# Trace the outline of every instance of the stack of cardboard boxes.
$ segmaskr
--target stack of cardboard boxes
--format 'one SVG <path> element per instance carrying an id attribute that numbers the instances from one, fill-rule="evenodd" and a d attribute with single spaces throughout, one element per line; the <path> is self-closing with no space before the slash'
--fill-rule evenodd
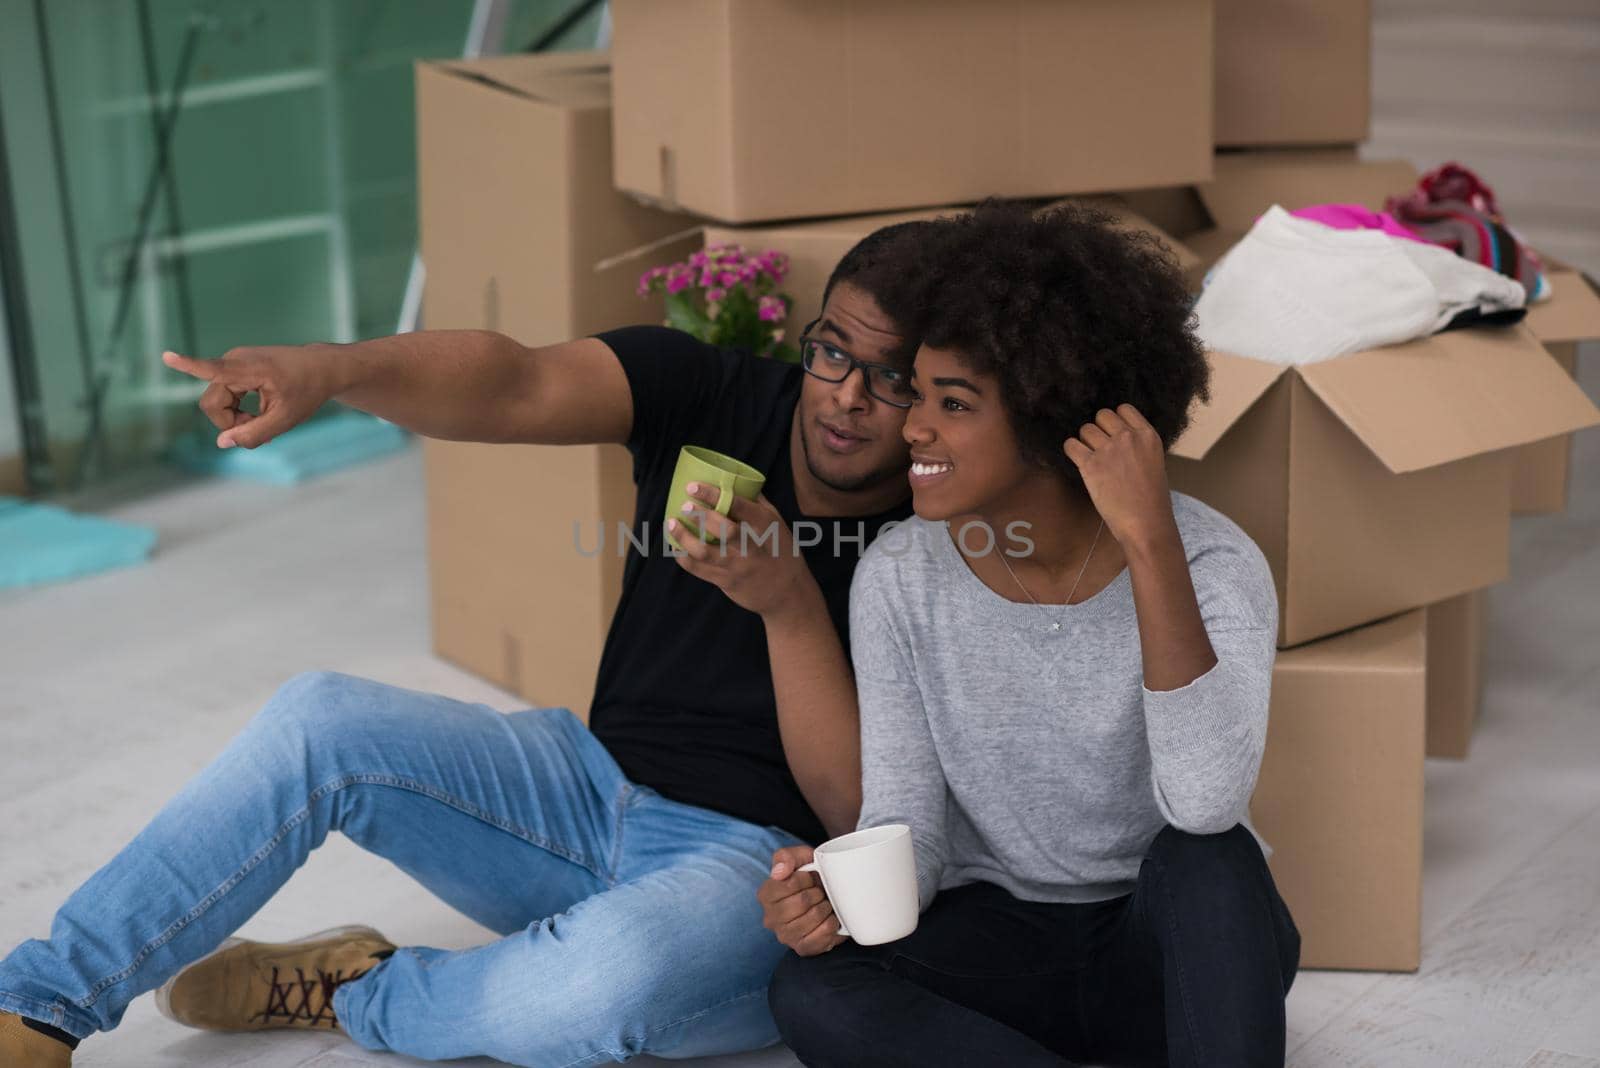
<path id="1" fill-rule="evenodd" d="M 420 64 L 418 96 L 426 326 L 496 328 L 532 345 L 659 317 L 633 290 L 640 270 L 728 240 L 791 255 L 792 330 L 818 313 L 826 274 L 853 242 L 880 226 L 996 195 L 1047 200 L 1090 196 L 1168 242 L 1194 285 L 1267 206 L 1351 200 L 1376 206 L 1416 182 L 1409 164 L 1360 162 L 1354 149 L 1368 129 L 1368 5 L 1318 0 L 1161 0 L 1148 3 L 936 0 L 679 0 L 613 0 L 614 53 Z M 1407 970 L 1419 964 L 1423 751 L 1464 751 L 1476 698 L 1485 587 L 1507 577 L 1511 505 L 1560 507 L 1567 435 L 1600 419 L 1571 379 L 1572 342 L 1600 335 L 1600 302 L 1575 272 L 1556 275 L 1556 298 L 1518 327 L 1464 330 L 1294 369 L 1214 352 L 1212 397 L 1172 452 L 1172 484 L 1226 512 L 1260 544 L 1272 567 L 1282 611 L 1268 750 L 1252 811 L 1304 937 L 1304 966 Z M 428 442 L 426 454 L 437 651 L 534 701 L 587 711 L 601 641 L 620 586 L 620 559 L 577 552 L 573 524 L 632 518 L 631 464 L 620 447 L 512 448 Z"/>
<path id="2" fill-rule="evenodd" d="M 1423 755 L 1465 757 L 1476 717 L 1487 588 L 1509 576 L 1509 515 L 1563 508 L 1571 431 L 1600 422 L 1600 413 L 1572 382 L 1575 341 L 1600 336 L 1600 301 L 1580 273 L 1554 270 L 1554 296 L 1517 327 L 1460 330 L 1295 368 L 1212 352 L 1212 398 L 1172 450 L 1171 484 L 1228 514 L 1261 546 L 1271 565 L 1280 598 L 1280 633 L 1267 752 L 1251 811 L 1258 827 L 1276 848 L 1271 865 L 1302 930 L 1306 967 L 1411 970 L 1420 964 Z M 1198 291 L 1205 274 L 1268 207 L 1346 201 L 1381 210 L 1387 197 L 1411 190 L 1419 175 L 1408 162 L 1360 160 L 1355 145 L 1367 136 L 1369 12 L 1366 5 L 1296 0 L 1218 0 L 1216 154 L 1212 179 L 1187 188 L 1129 191 L 1120 198 L 1179 238 L 1191 287 Z"/>
<path id="3" fill-rule="evenodd" d="M 1599 413 L 1527 326 L 1457 330 L 1294 368 L 1212 352 L 1212 398 L 1171 452 L 1171 484 L 1227 513 L 1261 546 L 1272 567 L 1280 599 L 1279 653 L 1267 756 L 1253 806 L 1259 829 L 1278 849 L 1271 863 L 1302 928 L 1308 966 L 1409 969 L 1419 964 L 1423 754 L 1464 755 L 1477 705 L 1485 588 L 1508 577 L 1512 471 L 1520 447 L 1595 423 Z M 1195 234 L 1200 273 L 1269 205 L 1348 201 L 1381 208 L 1384 193 L 1404 190 L 1416 179 L 1409 169 L 1320 153 L 1307 157 L 1280 151 L 1218 157 L 1215 179 L 1197 190 L 1213 226 Z"/>

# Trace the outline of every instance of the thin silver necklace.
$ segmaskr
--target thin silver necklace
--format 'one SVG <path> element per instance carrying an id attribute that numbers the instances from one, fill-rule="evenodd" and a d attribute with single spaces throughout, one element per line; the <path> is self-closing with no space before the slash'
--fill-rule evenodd
<path id="1" fill-rule="evenodd" d="M 1104 527 L 1104 520 L 1102 519 L 1093 540 L 1089 551 L 1074 583 L 1066 599 L 1068 608 L 1082 579 Z M 1001 560 L 1013 580 L 1033 604 L 1038 607 L 1043 607 L 1020 580 L 1007 559 L 1007 553 L 1001 552 Z M 1060 632 L 1066 613 L 1062 613 L 1061 617 L 1051 623 L 1049 629 L 1053 632 Z"/>

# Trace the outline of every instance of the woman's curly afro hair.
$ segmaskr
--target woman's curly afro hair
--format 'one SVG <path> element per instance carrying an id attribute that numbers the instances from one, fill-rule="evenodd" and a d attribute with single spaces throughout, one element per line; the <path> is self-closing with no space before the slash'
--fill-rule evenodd
<path id="1" fill-rule="evenodd" d="M 1168 448 L 1186 428 L 1191 402 L 1208 398 L 1209 365 L 1189 323 L 1191 302 L 1171 251 L 1150 234 L 1124 228 L 1104 211 L 1078 206 L 1054 208 L 1038 215 L 1016 205 L 987 201 L 969 214 L 945 220 L 924 253 L 933 275 L 922 340 L 929 347 L 952 351 L 973 371 L 994 376 L 1026 460 L 1053 467 L 1081 485 L 1075 465 L 1063 452 L 1064 442 L 1103 409 L 1131 403 L 1157 430 Z"/>

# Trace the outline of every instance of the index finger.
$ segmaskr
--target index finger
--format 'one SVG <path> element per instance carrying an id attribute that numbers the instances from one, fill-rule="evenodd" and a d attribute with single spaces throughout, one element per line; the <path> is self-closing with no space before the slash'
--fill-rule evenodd
<path id="1" fill-rule="evenodd" d="M 218 375 L 218 361 L 194 359 L 171 351 L 165 351 L 162 355 L 163 362 L 168 367 L 204 381 L 213 381 Z"/>
<path id="2" fill-rule="evenodd" d="M 807 846 L 786 846 L 775 851 L 770 876 L 780 881 L 786 879 L 814 858 L 814 850 Z"/>

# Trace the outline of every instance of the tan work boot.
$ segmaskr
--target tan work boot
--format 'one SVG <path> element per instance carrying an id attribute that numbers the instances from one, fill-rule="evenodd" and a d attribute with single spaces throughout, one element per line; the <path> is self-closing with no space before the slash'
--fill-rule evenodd
<path id="1" fill-rule="evenodd" d="M 182 970 L 156 993 L 157 1008 L 165 1017 L 190 1027 L 218 1031 L 252 1031 L 277 1028 L 338 1029 L 333 1007 L 333 992 L 344 983 L 360 977 L 392 953 L 396 947 L 371 927 L 355 926 L 331 929 L 293 942 L 272 944 L 230 938 L 214 952 Z"/>
<path id="2" fill-rule="evenodd" d="M 0 1012 L 0 1064 L 10 1068 L 71 1068 L 72 1051 L 65 1043 L 29 1028 L 21 1017 L 10 1013 Z"/>

